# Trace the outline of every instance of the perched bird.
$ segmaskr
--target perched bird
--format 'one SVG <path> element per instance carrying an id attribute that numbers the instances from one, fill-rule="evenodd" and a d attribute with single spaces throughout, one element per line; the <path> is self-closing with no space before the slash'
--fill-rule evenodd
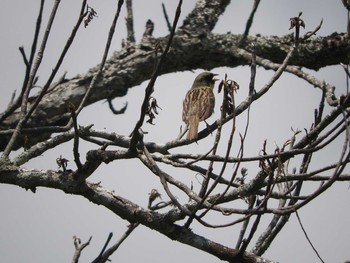
<path id="1" fill-rule="evenodd" d="M 187 93 L 185 98 L 183 102 L 183 110 L 182 117 L 183 121 L 187 124 L 189 131 L 188 129 L 187 139 L 190 140 L 198 138 L 198 130 L 199 122 L 203 121 L 210 117 L 214 111 L 215 99 L 213 91 L 214 85 L 216 80 L 219 80 L 214 78 L 217 74 L 214 74 L 210 72 L 203 72 L 198 75 L 195 79 L 191 88 Z"/>

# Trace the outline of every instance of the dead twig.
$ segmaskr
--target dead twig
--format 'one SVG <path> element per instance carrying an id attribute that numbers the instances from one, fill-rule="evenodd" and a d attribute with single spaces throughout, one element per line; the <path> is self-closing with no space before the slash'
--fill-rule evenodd
<path id="1" fill-rule="evenodd" d="M 170 22 L 169 19 L 166 9 L 165 5 L 164 4 L 163 2 L 162 4 L 162 8 L 165 20 L 166 20 L 166 22 L 169 32 L 173 31 L 172 30 L 172 27 Z"/>
<path id="2" fill-rule="evenodd" d="M 133 18 L 132 0 L 126 0 L 127 15 L 126 19 L 127 35 L 127 42 L 130 43 L 135 43 L 134 27 Z"/>
<path id="3" fill-rule="evenodd" d="M 75 252 L 72 261 L 72 263 L 78 263 L 79 261 L 80 256 L 83 249 L 89 245 L 92 238 L 92 235 L 87 242 L 82 244 L 81 241 L 81 239 L 75 236 L 73 236 L 74 244 L 75 248 Z"/>
<path id="4" fill-rule="evenodd" d="M 113 235 L 113 234 L 114 233 L 110 232 L 104 245 L 100 253 L 96 259 L 91 262 L 94 263 L 104 262 L 108 260 L 108 256 L 107 255 L 106 260 L 103 260 L 103 255 Z"/>
<path id="5" fill-rule="evenodd" d="M 74 160 L 77 166 L 79 172 L 82 168 L 82 164 L 80 160 L 79 145 L 79 130 L 77 121 L 77 117 L 75 111 L 75 107 L 71 102 L 69 105 L 69 109 L 71 113 L 72 121 L 73 119 L 74 135 L 74 139 L 73 150 Z"/>
<path id="6" fill-rule="evenodd" d="M 255 14 L 260 3 L 260 0 L 254 0 L 254 2 L 251 13 L 250 14 L 248 19 L 247 20 L 245 30 L 244 32 L 241 40 L 240 43 L 243 43 L 246 39 L 249 34 L 249 32 L 253 22 Z"/>
<path id="7" fill-rule="evenodd" d="M 117 242 L 112 246 L 109 249 L 105 250 L 112 236 L 112 233 L 110 233 L 106 242 L 100 254 L 92 263 L 104 263 L 110 259 L 108 259 L 120 246 L 130 235 L 139 225 L 139 223 L 133 223 L 129 225 L 127 230 Z"/>

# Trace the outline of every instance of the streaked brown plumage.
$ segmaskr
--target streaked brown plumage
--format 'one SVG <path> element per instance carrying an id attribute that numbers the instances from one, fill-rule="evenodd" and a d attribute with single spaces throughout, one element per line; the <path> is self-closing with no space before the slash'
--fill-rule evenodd
<path id="1" fill-rule="evenodd" d="M 186 138 L 190 140 L 198 138 L 198 130 L 199 122 L 203 121 L 210 117 L 214 111 L 215 99 L 213 91 L 215 81 L 214 76 L 218 75 L 210 72 L 203 72 L 198 75 L 195 79 L 191 88 L 187 93 L 184 101 L 183 102 L 183 110 L 182 117 L 183 121 L 187 124 L 189 130 Z"/>

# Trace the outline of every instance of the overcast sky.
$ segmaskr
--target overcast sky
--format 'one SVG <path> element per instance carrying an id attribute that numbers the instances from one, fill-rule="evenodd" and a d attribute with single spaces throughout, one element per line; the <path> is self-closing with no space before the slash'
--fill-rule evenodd
<path id="1" fill-rule="evenodd" d="M 110 231 L 114 234 L 113 243 L 124 233 L 128 224 L 103 207 L 97 206 L 80 197 L 67 195 L 57 190 L 38 188 L 36 194 L 12 185 L 0 185 L 0 207 L 1 211 L 0 238 L 0 262 L 70 262 L 74 252 L 72 236 L 76 235 L 86 241 L 92 235 L 92 242 L 83 252 L 80 262 L 89 262 L 97 256 Z M 318 107 L 321 92 L 291 75 L 285 74 L 261 102 L 254 104 L 251 110 L 251 123 L 246 146 L 246 156 L 256 156 L 265 139 L 268 139 L 268 149 L 272 151 L 276 145 L 280 146 L 292 136 L 291 129 L 309 129 L 313 119 L 313 109 Z M 337 183 L 328 192 L 299 212 L 310 238 L 326 262 L 343 262 L 350 257 L 349 251 L 350 221 L 348 183 Z M 23 45 L 28 55 L 33 36 L 39 1 L 17 0 L 2 0 L 0 4 L 0 32 L 1 36 L 0 63 L 1 97 L 0 112 L 5 109 L 14 90 L 20 91 L 25 69 L 18 47 Z M 292 33 L 289 29 L 289 19 L 302 11 L 307 30 L 315 29 L 323 17 L 323 25 L 318 35 L 325 36 L 337 31 L 342 32 L 346 30 L 346 12 L 340 0 L 262 0 L 252 26 L 251 34 L 275 35 L 280 36 Z M 111 258 L 115 262 L 187 262 L 191 261 L 205 263 L 218 262 L 217 258 L 188 246 L 172 241 L 158 233 L 141 226 L 134 232 Z M 86 29 L 82 28 L 64 62 L 58 77 L 67 71 L 67 78 L 82 74 L 100 62 L 108 32 L 116 7 L 116 1 L 108 0 L 101 1 L 91 0 L 87 3 L 96 10 L 98 15 Z M 199 69 L 194 72 L 180 72 L 159 77 L 156 83 L 154 96 L 162 109 L 156 120 L 156 126 L 143 126 L 148 133 L 144 140 L 163 143 L 176 137 L 180 129 L 182 101 L 195 76 L 203 70 Z M 162 189 L 158 179 L 143 168 L 141 162 L 130 160 L 102 166 L 89 180 L 97 182 L 136 203 L 146 206 L 149 192 L 153 188 Z M 131 89 L 125 97 L 113 100 L 117 108 L 128 102 L 128 109 L 125 115 L 116 116 L 109 112 L 107 103 L 100 102 L 86 108 L 79 117 L 79 125 L 95 124 L 94 129 L 104 129 L 125 135 L 129 134 L 137 120 L 146 82 Z M 290 221 L 264 257 L 283 262 L 319 262 L 307 242 L 293 214 Z M 41 69 L 38 85 L 43 84 L 51 71 L 76 19 L 80 6 L 80 1 L 62 1 Z M 146 21 L 150 18 L 155 24 L 154 36 L 162 36 L 168 34 L 160 3 L 165 2 L 169 17 L 173 16 L 178 1 L 172 0 L 134 1 L 134 23 L 137 42 L 142 37 Z M 253 1 L 237 0 L 231 3 L 215 28 L 214 32 L 239 34 L 243 32 Z M 24 165 L 31 168 L 57 170 L 55 160 L 60 154 L 73 161 L 71 141 Z M 246 97 L 250 74 L 249 67 L 239 67 L 234 69 L 224 68 L 212 69 L 223 78 L 225 72 L 241 86 L 236 98 L 238 102 Z M 234 246 L 240 228 L 213 230 L 194 225 L 193 231 L 229 246 Z M 319 78 L 333 84 L 338 95 L 345 91 L 345 76 L 340 66 L 333 66 L 318 72 L 311 72 Z M 124 7 L 112 46 L 112 51 L 121 49 L 121 39 L 126 37 Z M 336 161 L 340 154 L 339 146 L 328 149 L 326 156 L 321 154 L 311 168 L 321 165 L 330 160 Z M 175 149 L 179 152 L 189 151 L 202 153 L 207 150 L 214 137 L 209 137 L 191 148 Z M 255 88 L 260 89 L 274 73 L 258 68 Z M 171 171 L 174 176 L 190 184 L 194 177 L 183 170 Z M 181 19 L 194 7 L 195 1 L 186 0 L 183 4 Z M 237 120 L 237 132 L 244 132 L 246 115 Z M 85 144 L 81 150 L 82 159 L 87 150 L 97 148 L 93 145 Z M 52 1 L 47 1 L 44 14 L 46 24 Z M 218 117 L 220 106 L 218 102 L 211 122 Z M 253 177 L 259 167 L 249 167 L 249 174 Z M 70 161 L 71 169 L 75 165 Z M 198 183 L 193 186 L 198 189 Z"/>

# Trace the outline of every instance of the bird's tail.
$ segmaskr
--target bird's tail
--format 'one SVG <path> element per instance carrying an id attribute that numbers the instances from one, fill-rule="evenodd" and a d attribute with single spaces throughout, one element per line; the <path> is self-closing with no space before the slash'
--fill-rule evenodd
<path id="1" fill-rule="evenodd" d="M 189 130 L 187 135 L 187 139 L 190 140 L 196 139 L 198 136 L 198 130 L 199 122 L 199 118 L 197 114 L 194 115 L 189 118 L 188 126 L 189 124 Z"/>

